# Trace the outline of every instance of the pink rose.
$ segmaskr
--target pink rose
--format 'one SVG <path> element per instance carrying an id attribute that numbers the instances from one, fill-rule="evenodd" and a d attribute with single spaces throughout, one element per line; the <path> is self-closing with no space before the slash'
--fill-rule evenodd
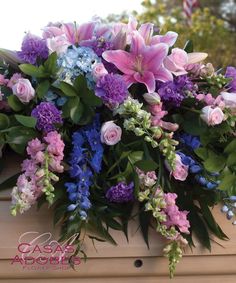
<path id="1" fill-rule="evenodd" d="M 92 71 L 93 78 L 95 79 L 96 82 L 100 77 L 101 77 L 107 74 L 108 74 L 108 73 L 103 64 L 104 63 L 98 63 L 94 65 Z"/>
<path id="2" fill-rule="evenodd" d="M 120 127 L 116 125 L 113 121 L 108 121 L 103 124 L 101 128 L 101 142 L 106 144 L 109 145 L 114 145 L 118 143 L 121 139 L 122 131 Z"/>
<path id="3" fill-rule="evenodd" d="M 195 64 L 204 60 L 208 55 L 207 53 L 202 53 L 198 52 L 188 53 L 186 52 L 182 49 L 178 48 L 174 48 L 169 56 L 164 60 L 164 64 L 167 69 L 177 76 L 187 74 L 187 70 L 189 69 L 189 64 Z"/>
<path id="4" fill-rule="evenodd" d="M 176 180 L 185 181 L 188 175 L 188 166 L 183 164 L 181 158 L 177 153 L 176 155 L 175 164 L 175 168 L 173 172 L 172 173 L 173 176 Z"/>
<path id="5" fill-rule="evenodd" d="M 233 113 L 236 113 L 236 93 L 221 92 L 221 97 L 225 105 L 225 107 L 230 108 Z"/>
<path id="6" fill-rule="evenodd" d="M 50 53 L 56 52 L 58 54 L 64 53 L 67 49 L 70 44 L 65 36 L 66 35 L 60 35 L 52 38 L 48 38 L 47 41 L 47 46 L 49 50 Z"/>
<path id="7" fill-rule="evenodd" d="M 212 108 L 211 106 L 207 106 L 202 109 L 201 119 L 202 118 L 208 125 L 212 126 L 217 125 L 222 123 L 224 119 L 224 114 L 220 107 Z"/>
<path id="8" fill-rule="evenodd" d="M 27 103 L 34 98 L 35 94 L 35 91 L 31 84 L 29 80 L 27 79 L 19 78 L 15 84 L 14 84 L 12 88 L 13 94 L 17 96 L 19 100 L 23 103 Z"/>

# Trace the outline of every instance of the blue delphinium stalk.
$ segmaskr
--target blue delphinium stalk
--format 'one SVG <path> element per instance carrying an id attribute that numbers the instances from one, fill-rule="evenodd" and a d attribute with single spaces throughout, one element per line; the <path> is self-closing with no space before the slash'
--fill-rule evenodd
<path id="1" fill-rule="evenodd" d="M 190 134 L 186 133 L 182 133 L 184 134 L 179 135 L 178 141 L 179 139 L 180 143 L 185 145 L 189 147 L 189 149 L 195 150 L 196 149 L 200 147 L 201 145 L 201 144 L 200 140 L 198 136 L 194 136 Z"/>
<path id="2" fill-rule="evenodd" d="M 87 220 L 87 212 L 91 206 L 91 203 L 89 199 L 90 194 L 89 189 L 92 184 L 92 180 L 94 176 L 94 173 L 99 173 L 101 169 L 101 166 L 103 154 L 103 147 L 100 140 L 100 125 L 98 116 L 97 115 L 93 123 L 75 132 L 72 137 L 73 150 L 72 151 L 69 162 L 70 166 L 70 176 L 76 181 L 70 182 L 65 184 L 68 193 L 68 197 L 71 203 L 68 207 L 68 211 L 78 212 L 82 220 Z"/>
<path id="3" fill-rule="evenodd" d="M 212 190 L 217 188 L 218 184 L 217 182 L 210 180 L 209 181 L 209 176 L 205 177 L 202 175 L 203 169 L 201 165 L 191 157 L 181 152 L 178 152 L 178 155 L 180 155 L 182 163 L 185 165 L 189 166 L 189 172 L 193 175 L 195 175 L 195 181 L 206 189 L 208 190 Z"/>

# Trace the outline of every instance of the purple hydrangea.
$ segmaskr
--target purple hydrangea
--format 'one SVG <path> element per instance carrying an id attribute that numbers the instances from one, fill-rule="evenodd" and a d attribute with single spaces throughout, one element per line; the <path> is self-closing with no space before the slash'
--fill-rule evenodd
<path id="1" fill-rule="evenodd" d="M 195 91 L 195 87 L 191 80 L 185 75 L 175 77 L 174 81 L 171 81 L 164 83 L 159 84 L 158 93 L 160 95 L 161 99 L 167 108 L 176 107 L 180 107 L 181 103 L 186 96 L 186 92 L 193 92 Z"/>
<path id="2" fill-rule="evenodd" d="M 128 91 L 127 86 L 121 75 L 115 74 L 108 74 L 104 76 L 103 76 L 98 80 L 95 91 L 96 96 L 100 97 L 107 106 L 112 109 L 118 106 L 126 99 L 128 95 Z"/>
<path id="3" fill-rule="evenodd" d="M 31 116 L 35 117 L 37 119 L 37 123 L 36 126 L 38 129 L 39 130 L 47 133 L 51 131 L 55 130 L 55 124 L 62 124 L 63 121 L 61 115 L 62 114 L 60 110 L 58 110 L 54 104 L 50 102 L 42 102 L 35 108 L 34 108 L 31 114 Z"/>
<path id="4" fill-rule="evenodd" d="M 231 92 L 235 92 L 236 90 L 236 68 L 235 68 L 231 66 L 229 66 L 228 68 L 227 66 L 225 77 L 230 78 L 233 80 L 229 83 L 230 90 Z"/>
<path id="5" fill-rule="evenodd" d="M 42 39 L 41 38 L 36 36 L 29 33 L 24 38 L 23 43 L 22 41 L 21 51 L 17 52 L 18 55 L 21 60 L 27 63 L 33 64 L 34 66 L 37 62 L 37 59 L 47 59 L 49 54 L 48 48 L 46 42 L 46 40 Z"/>
<path id="6" fill-rule="evenodd" d="M 111 202 L 119 203 L 123 203 L 131 201 L 134 199 L 133 192 L 134 187 L 134 183 L 132 181 L 128 186 L 125 182 L 121 182 L 116 185 L 117 186 L 112 186 L 106 193 L 106 198 Z"/>

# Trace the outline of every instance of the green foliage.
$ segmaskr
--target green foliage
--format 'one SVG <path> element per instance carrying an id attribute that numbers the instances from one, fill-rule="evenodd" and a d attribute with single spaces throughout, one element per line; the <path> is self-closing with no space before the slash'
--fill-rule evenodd
<path id="1" fill-rule="evenodd" d="M 18 122 L 22 125 L 26 127 L 33 128 L 35 128 L 36 123 L 36 121 L 37 123 L 36 118 L 28 116 L 20 115 L 14 115 L 14 116 Z"/>

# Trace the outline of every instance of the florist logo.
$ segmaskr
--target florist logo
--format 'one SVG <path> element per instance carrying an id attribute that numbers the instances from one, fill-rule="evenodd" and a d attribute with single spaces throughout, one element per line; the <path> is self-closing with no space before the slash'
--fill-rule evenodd
<path id="1" fill-rule="evenodd" d="M 26 270 L 45 270 L 49 269 L 58 270 L 62 270 L 69 269 L 71 264 L 75 266 L 80 265 L 81 261 L 80 257 L 74 256 L 75 248 L 73 244 L 78 235 L 77 233 L 65 242 L 61 243 L 53 239 L 52 234 L 49 232 L 40 234 L 39 232 L 26 232 L 19 237 L 17 251 L 19 252 L 12 259 L 11 264 L 20 266 Z"/>

